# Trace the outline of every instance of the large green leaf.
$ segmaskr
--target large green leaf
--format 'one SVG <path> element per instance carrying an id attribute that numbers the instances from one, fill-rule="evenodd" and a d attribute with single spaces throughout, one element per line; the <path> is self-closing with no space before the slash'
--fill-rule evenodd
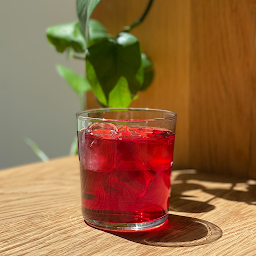
<path id="1" fill-rule="evenodd" d="M 93 11 L 100 1 L 101 0 L 77 0 L 76 3 L 77 11 L 77 15 L 79 19 L 81 25 L 88 45 L 89 41 L 88 39 L 89 35 L 88 36 L 89 31 L 89 27 L 88 25 L 89 19 Z"/>
<path id="2" fill-rule="evenodd" d="M 154 74 L 152 63 L 145 53 L 142 53 L 141 56 L 143 65 L 144 73 L 144 81 L 141 88 L 139 89 L 142 91 L 147 89 L 152 82 Z"/>
<path id="3" fill-rule="evenodd" d="M 89 43 L 88 47 L 89 47 L 97 42 L 107 38 L 111 38 L 111 37 L 107 32 L 106 28 L 98 21 L 93 19 L 90 19 L 89 22 Z"/>
<path id="4" fill-rule="evenodd" d="M 99 102 L 105 106 L 107 106 L 107 100 L 104 93 L 100 83 L 98 79 L 94 68 L 92 64 L 87 59 L 86 64 L 86 68 L 87 78 L 89 81 L 92 87 L 92 89 L 95 95 L 99 101 Z"/>
<path id="5" fill-rule="evenodd" d="M 134 97 L 142 85 L 143 81 L 143 67 L 141 57 L 140 45 L 136 37 L 128 33 L 120 33 L 116 39 L 106 39 L 99 42 L 88 48 L 86 61 L 87 77 L 95 94 L 104 105 L 109 105 L 109 94 L 114 89 L 121 77 L 126 79 L 130 93 L 130 97 Z M 101 100 L 105 97 L 104 102 Z M 104 97 L 102 95 L 104 92 Z M 112 97 L 111 101 L 113 101 Z"/>
<path id="6" fill-rule="evenodd" d="M 90 84 L 86 78 L 77 74 L 73 71 L 69 69 L 64 67 L 65 66 L 58 65 L 57 68 L 58 72 L 66 81 L 77 94 L 82 94 L 86 92 L 91 90 L 91 88 Z"/>
<path id="7" fill-rule="evenodd" d="M 55 46 L 57 51 L 59 52 L 63 52 L 68 48 L 72 48 L 76 52 L 84 52 L 86 48 L 86 42 L 82 32 L 80 23 L 78 22 L 75 22 L 67 24 L 54 26 L 48 28 L 46 32 L 49 42 Z"/>
<path id="8" fill-rule="evenodd" d="M 132 100 L 131 94 L 129 88 L 128 83 L 125 77 L 120 77 L 120 78 L 117 82 L 116 86 L 114 88 L 109 94 L 109 101 L 108 106 L 111 107 L 121 107 L 125 108 L 129 106 Z"/>

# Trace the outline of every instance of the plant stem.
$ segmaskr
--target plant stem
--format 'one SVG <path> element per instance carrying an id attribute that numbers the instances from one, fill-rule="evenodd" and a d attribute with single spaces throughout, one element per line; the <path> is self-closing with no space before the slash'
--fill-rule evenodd
<path id="1" fill-rule="evenodd" d="M 124 27 L 123 32 L 128 32 L 132 29 L 137 26 L 141 23 L 142 23 L 149 11 L 151 7 L 154 0 L 149 0 L 149 1 L 145 10 L 140 18 L 134 21 L 131 25 L 127 26 Z"/>
<path id="2" fill-rule="evenodd" d="M 85 57 L 84 57 L 77 55 L 73 54 L 72 56 L 74 59 L 85 60 Z"/>

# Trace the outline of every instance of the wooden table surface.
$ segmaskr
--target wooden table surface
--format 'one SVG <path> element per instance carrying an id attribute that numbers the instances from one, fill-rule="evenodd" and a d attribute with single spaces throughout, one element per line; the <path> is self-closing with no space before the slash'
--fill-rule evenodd
<path id="1" fill-rule="evenodd" d="M 85 224 L 81 215 L 80 198 L 80 188 L 79 165 L 77 157 L 67 157 L 44 163 L 39 163 L 0 171 L 0 255 L 115 255 L 220 255 L 256 255 L 256 181 L 226 178 L 207 174 L 201 174 L 193 170 L 172 171 L 172 196 L 170 202 L 169 223 L 158 230 L 147 232 L 139 232 L 135 234 L 109 233 L 95 229 Z"/>

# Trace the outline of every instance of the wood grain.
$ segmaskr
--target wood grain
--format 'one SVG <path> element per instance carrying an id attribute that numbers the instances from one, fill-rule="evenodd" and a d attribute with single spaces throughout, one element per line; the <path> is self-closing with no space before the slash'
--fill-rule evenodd
<path id="1" fill-rule="evenodd" d="M 244 180 L 199 173 L 194 170 L 174 171 L 172 175 L 172 194 L 170 202 L 169 223 L 161 229 L 150 233 L 144 232 L 133 234 L 108 233 L 87 226 L 83 221 L 80 206 L 80 193 L 79 166 L 77 157 L 68 157 L 47 162 L 29 165 L 6 170 L 0 172 L 0 255 L 136 255 L 233 255 L 255 255 L 256 246 L 255 227 L 256 215 L 256 180 Z"/>
<path id="2" fill-rule="evenodd" d="M 236 0 L 223 1 L 219 0 L 198 0 L 191 8 L 191 43 L 190 104 L 190 144 L 195 149 L 190 151 L 190 164 L 196 169 L 212 172 L 256 178 L 255 158 L 256 150 L 255 138 L 256 128 L 255 120 L 256 114 L 255 101 L 256 71 L 256 1 L 246 0 L 242 1 Z"/>
<path id="3" fill-rule="evenodd" d="M 131 106 L 158 108 L 172 110 L 178 114 L 177 135 L 174 157 L 174 168 L 194 168 L 202 171 L 247 177 L 256 178 L 256 105 L 255 101 L 256 95 L 255 89 L 256 85 L 256 0 L 160 0 L 154 2 L 152 9 L 143 24 L 132 31 L 140 40 L 143 49 L 150 57 L 154 63 L 155 77 L 153 84 L 147 91 L 139 94 L 139 98 Z M 111 33 L 116 34 L 122 29 L 123 25 L 129 24 L 139 16 L 148 0 L 135 1 L 104 0 L 97 7 L 93 16 L 104 23 Z M 89 108 L 96 107 L 94 98 L 90 93 L 88 101 Z"/>

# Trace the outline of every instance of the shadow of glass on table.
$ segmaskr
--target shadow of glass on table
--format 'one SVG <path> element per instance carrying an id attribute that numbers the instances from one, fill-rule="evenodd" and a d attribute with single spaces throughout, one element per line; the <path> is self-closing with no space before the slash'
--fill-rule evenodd
<path id="1" fill-rule="evenodd" d="M 217 240 L 222 236 L 222 232 L 220 228 L 212 223 L 202 220 L 195 218 L 169 214 L 168 221 L 162 226 L 158 228 L 148 231 L 128 232 L 120 232 L 106 231 L 112 234 L 134 242 L 148 245 L 164 247 L 187 247 L 206 244 L 213 242 Z"/>

